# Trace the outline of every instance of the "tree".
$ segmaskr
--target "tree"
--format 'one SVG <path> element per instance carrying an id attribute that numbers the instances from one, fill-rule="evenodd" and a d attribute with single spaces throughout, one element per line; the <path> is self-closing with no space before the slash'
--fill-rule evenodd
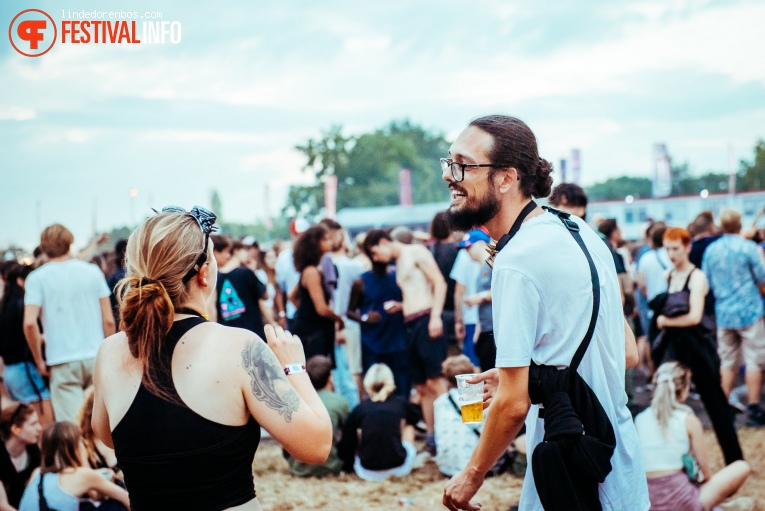
<path id="1" fill-rule="evenodd" d="M 211 202 L 210 202 L 212 210 L 217 216 L 218 222 L 222 221 L 223 216 L 222 215 L 222 204 L 220 195 L 217 189 L 213 189 L 211 196 Z"/>
<path id="2" fill-rule="evenodd" d="M 449 144 L 441 134 L 430 132 L 408 121 L 391 122 L 387 127 L 356 136 L 345 136 L 340 126 L 333 126 L 318 140 L 312 140 L 295 148 L 306 156 L 306 164 L 303 170 L 314 174 L 315 182 L 309 185 L 291 186 L 284 212 L 288 216 L 302 215 L 316 217 L 324 206 L 324 177 L 330 175 L 337 175 L 338 185 L 337 208 L 395 205 L 399 199 L 399 172 L 404 167 L 411 171 L 414 203 L 436 202 L 448 199 L 448 189 L 441 181 L 438 159 L 447 154 Z"/>
<path id="3" fill-rule="evenodd" d="M 755 157 L 753 163 L 748 163 L 744 161 L 741 162 L 742 186 L 745 191 L 765 190 L 765 140 L 759 140 L 754 149 Z"/>
<path id="4" fill-rule="evenodd" d="M 587 188 L 586 191 L 590 200 L 624 200 L 629 194 L 635 198 L 648 198 L 652 197 L 652 182 L 649 178 L 623 176 L 616 178 L 611 178 L 602 183 L 598 183 Z"/>

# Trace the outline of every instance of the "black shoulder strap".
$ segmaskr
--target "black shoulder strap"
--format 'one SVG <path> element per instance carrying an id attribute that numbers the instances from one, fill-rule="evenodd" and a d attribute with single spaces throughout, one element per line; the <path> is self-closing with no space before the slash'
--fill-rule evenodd
<path id="1" fill-rule="evenodd" d="M 694 267 L 689 273 L 684 284 L 683 290 L 687 290 L 690 288 L 688 288 L 691 277 L 696 268 Z"/>
<path id="2" fill-rule="evenodd" d="M 40 475 L 38 487 L 39 505 L 39 511 L 57 511 L 54 509 L 49 507 L 44 495 L 43 488 L 43 484 L 44 474 L 41 473 Z"/>
<path id="3" fill-rule="evenodd" d="M 594 331 L 599 311 L 600 301 L 600 288 L 599 277 L 595 265 L 589 252 L 579 232 L 580 229 L 577 223 L 570 219 L 570 214 L 555 209 L 547 206 L 542 207 L 559 218 L 585 254 L 590 269 L 592 286 L 593 300 L 593 307 L 588 329 L 569 366 L 572 370 L 576 371 L 591 341 Z"/>
<path id="4" fill-rule="evenodd" d="M 496 245 L 496 252 L 500 252 L 507 244 L 518 232 L 523 222 L 526 218 L 537 206 L 537 205 L 532 199 L 522 210 L 511 227 L 510 231 L 499 239 Z"/>

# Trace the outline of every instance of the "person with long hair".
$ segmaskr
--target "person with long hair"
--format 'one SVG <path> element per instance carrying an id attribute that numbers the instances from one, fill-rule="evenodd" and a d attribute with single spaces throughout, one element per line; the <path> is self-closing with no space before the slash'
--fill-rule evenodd
<path id="1" fill-rule="evenodd" d="M 131 509 L 127 491 L 110 480 L 113 474 L 99 472 L 87 466 L 85 447 L 78 427 L 70 422 L 57 422 L 47 427 L 42 436 L 42 460 L 39 471 L 34 474 L 21 499 L 19 511 L 37 511 L 46 509 L 60 511 L 79 511 L 81 503 L 95 493 L 100 497 L 105 497 L 98 509 L 114 511 Z"/>
<path id="2" fill-rule="evenodd" d="M 657 328 L 662 331 L 653 348 L 654 365 L 659 366 L 662 362 L 670 360 L 678 361 L 690 369 L 695 387 L 712 423 L 727 465 L 744 458 L 720 379 L 720 363 L 715 349 L 714 334 L 709 331 L 704 320 L 705 297 L 709 289 L 707 278 L 703 272 L 690 263 L 691 240 L 688 232 L 684 228 L 673 227 L 666 230 L 661 241 L 674 267 L 664 275 L 668 284 L 668 294 L 659 296 L 652 304 L 656 309 L 654 320 Z M 673 304 L 678 296 L 687 304 L 687 311 L 673 313 Z"/>
<path id="3" fill-rule="evenodd" d="M 691 373 L 688 368 L 677 362 L 666 362 L 657 369 L 653 379 L 655 389 L 650 407 L 636 417 L 635 423 L 640 443 L 640 451 L 647 477 L 652 511 L 709 511 L 733 494 L 741 487 L 751 472 L 750 466 L 743 459 L 733 462 L 712 475 L 704 440 L 703 427 L 691 408 L 684 403 L 690 391 Z M 684 469 L 683 456 L 693 455 L 704 480 L 700 485 L 693 484 Z M 749 499 L 743 498 L 728 503 L 724 509 L 744 511 L 753 508 L 753 501 L 748 504 Z"/>
<path id="4" fill-rule="evenodd" d="M 35 403 L 43 426 L 53 422 L 53 410 L 51 404 L 51 395 L 48 387 L 37 369 L 35 361 L 24 334 L 24 303 L 25 281 L 34 268 L 31 266 L 14 263 L 7 273 L 7 282 L 0 303 L 0 354 L 6 367 L 3 378 L 8 395 L 12 400 L 27 404 Z"/>
<path id="5" fill-rule="evenodd" d="M 257 262 L 258 267 L 255 271 L 257 277 L 265 284 L 268 295 L 268 299 L 261 301 L 261 309 L 264 317 L 268 323 L 277 324 L 277 320 L 279 313 L 284 311 L 283 296 L 281 292 L 276 292 L 279 288 L 276 276 L 276 270 L 277 254 L 273 247 L 263 250 L 258 251 Z"/>
<path id="6" fill-rule="evenodd" d="M 126 255 L 127 276 L 118 287 L 122 331 L 104 340 L 96 360 L 94 409 L 92 422 L 96 437 L 114 449 L 131 499 L 132 509 L 145 511 L 175 509 L 256 511 L 261 509 L 255 491 L 251 467 L 260 438 L 261 426 L 295 458 L 308 463 L 324 463 L 332 447 L 332 425 L 328 415 L 305 370 L 305 356 L 299 339 L 269 325 L 264 328 L 268 344 L 248 330 L 228 327 L 205 319 L 210 299 L 216 288 L 217 266 L 208 234 L 214 231 L 215 214 L 197 206 L 189 212 L 177 207 L 167 207 L 141 224 L 129 237 Z"/>
<path id="7" fill-rule="evenodd" d="M 105 445 L 101 440 L 97 438 L 93 429 L 92 422 L 94 399 L 94 388 L 90 387 L 85 391 L 83 404 L 78 414 L 78 422 L 87 454 L 86 460 L 89 466 L 94 469 L 110 469 L 116 474 L 119 470 L 116 456 L 113 449 Z"/>
<path id="8" fill-rule="evenodd" d="M 0 509 L 7 509 L 8 505 L 14 508 L 18 508 L 25 487 L 33 471 L 40 465 L 41 455 L 38 445 L 42 429 L 37 413 L 33 407 L 21 403 L 5 408 L 0 415 L 0 437 L 4 443 L 0 451 L 0 480 L 5 491 L 7 502 L 0 501 Z"/>
<path id="9" fill-rule="evenodd" d="M 386 364 L 378 363 L 370 367 L 365 376 L 363 383 L 369 398 L 361 402 L 350 414 L 344 431 L 341 449 L 347 470 L 351 467 L 360 478 L 369 481 L 381 481 L 391 476 L 402 477 L 411 472 L 417 451 L 414 445 L 414 426 L 421 417 L 415 406 L 402 397 L 393 394 L 396 388 L 392 371 Z"/>
<path id="10" fill-rule="evenodd" d="M 330 293 L 320 266 L 322 256 L 331 250 L 332 242 L 326 229 L 320 224 L 309 228 L 297 239 L 293 248 L 293 257 L 296 270 L 300 273 L 300 280 L 292 297 L 298 300 L 292 333 L 301 338 L 307 358 L 317 355 L 324 355 L 334 361 L 335 331 L 344 329 L 344 320 L 330 306 Z"/>

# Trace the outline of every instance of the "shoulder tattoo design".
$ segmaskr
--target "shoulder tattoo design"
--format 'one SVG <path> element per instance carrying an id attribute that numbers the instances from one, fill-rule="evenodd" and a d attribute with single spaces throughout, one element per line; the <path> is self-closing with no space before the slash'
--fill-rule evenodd
<path id="1" fill-rule="evenodd" d="M 270 408 L 276 411 L 283 416 L 286 422 L 291 422 L 292 414 L 298 409 L 299 397 L 287 380 L 282 370 L 272 362 L 268 347 L 262 340 L 249 340 L 242 352 L 242 366 L 250 376 L 252 393 L 259 400 L 263 402 Z M 278 387 L 289 389 L 280 395 L 276 388 L 277 382 L 282 382 Z"/>

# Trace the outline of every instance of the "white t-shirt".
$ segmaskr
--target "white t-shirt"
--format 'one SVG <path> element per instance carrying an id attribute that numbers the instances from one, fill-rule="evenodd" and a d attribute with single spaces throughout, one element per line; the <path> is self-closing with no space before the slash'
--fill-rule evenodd
<path id="1" fill-rule="evenodd" d="M 257 269 L 255 273 L 258 279 L 265 285 L 268 295 L 268 299 L 262 302 L 267 306 L 273 309 L 276 290 L 274 285 L 269 281 L 268 276 L 265 270 L 261 269 Z"/>
<path id="2" fill-rule="evenodd" d="M 275 267 L 277 283 L 280 289 L 288 295 L 300 281 L 300 274 L 295 268 L 293 260 L 293 251 L 291 247 L 278 254 L 277 262 Z M 286 302 L 286 317 L 290 319 L 294 318 L 296 308 L 294 304 L 287 299 Z"/>
<path id="3" fill-rule="evenodd" d="M 587 330 L 593 302 L 590 271 L 586 257 L 575 240 L 557 217 L 548 212 L 525 221 L 511 242 L 497 255 L 493 271 L 492 286 L 494 333 L 497 349 L 496 367 L 528 367 L 531 360 L 538 364 L 563 367 L 569 365 Z M 650 505 L 645 474 L 642 464 L 636 431 L 627 404 L 625 389 L 625 336 L 620 290 L 612 254 L 596 233 L 582 219 L 572 216 L 592 257 L 600 278 L 601 302 L 593 339 L 577 371 L 597 396 L 614 428 L 617 443 L 615 452 L 611 460 L 613 468 L 599 488 L 600 500 L 605 511 L 630 510 L 639 511 L 648 510 Z M 538 405 L 532 405 L 526 420 L 529 465 L 522 490 L 520 509 L 542 511 L 531 467 L 533 450 L 544 438 L 544 421 L 538 418 Z"/>
<path id="4" fill-rule="evenodd" d="M 101 270 L 95 265 L 76 259 L 61 262 L 49 262 L 31 273 L 25 281 L 25 303 L 42 307 L 41 318 L 46 348 L 46 357 L 48 365 L 53 365 L 94 358 L 104 337 L 100 303 L 101 298 L 109 297 L 111 293 Z"/>
<path id="5" fill-rule="evenodd" d="M 333 256 L 332 260 L 337 269 L 338 278 L 332 306 L 335 313 L 345 317 L 349 304 L 351 289 L 354 281 L 365 271 L 361 263 L 346 256 Z"/>
<path id="6" fill-rule="evenodd" d="M 668 422 L 668 427 L 665 432 L 660 428 L 655 411 L 650 407 L 636 416 L 635 423 L 641 448 L 641 456 L 646 471 L 658 471 L 679 470 L 683 468 L 682 456 L 690 451 L 690 442 L 686 426 L 689 410 L 683 409 L 677 409 L 673 410 Z"/>
<path id="7" fill-rule="evenodd" d="M 466 286 L 465 298 L 466 298 L 476 293 L 477 281 L 482 266 L 471 258 L 466 249 L 460 249 L 450 274 L 450 278 L 463 285 Z M 473 325 L 478 323 L 478 306 L 471 306 L 463 305 L 464 324 L 469 325 Z"/>
<path id="8" fill-rule="evenodd" d="M 665 272 L 674 268 L 674 266 L 668 256 L 666 251 L 663 247 L 659 249 L 649 251 L 642 255 L 638 261 L 636 271 L 644 274 L 646 282 L 646 294 L 649 302 L 657 295 L 663 292 L 667 291 L 667 281 L 664 276 Z M 654 311 L 649 310 L 650 314 Z"/>

